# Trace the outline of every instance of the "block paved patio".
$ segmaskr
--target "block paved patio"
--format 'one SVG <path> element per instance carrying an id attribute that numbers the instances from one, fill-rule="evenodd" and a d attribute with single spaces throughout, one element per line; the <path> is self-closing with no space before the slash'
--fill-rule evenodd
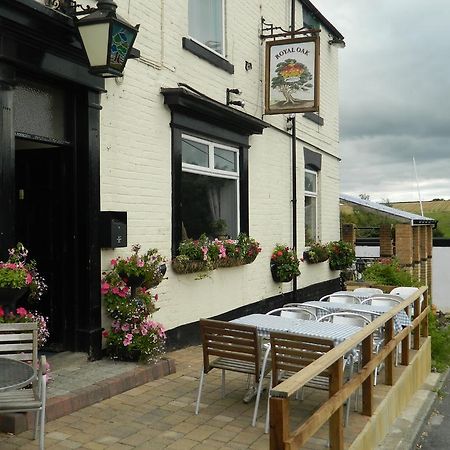
<path id="1" fill-rule="evenodd" d="M 46 426 L 46 449 L 65 449 L 69 448 L 118 450 L 123 449 L 177 449 L 181 450 L 244 449 L 260 450 L 269 448 L 269 436 L 264 433 L 264 422 L 267 392 L 262 396 L 257 427 L 250 426 L 254 403 L 244 404 L 242 400 L 247 388 L 246 375 L 227 373 L 226 396 L 222 400 L 220 385 L 220 371 L 214 370 L 206 377 L 199 416 L 194 414 L 201 360 L 201 347 L 197 346 L 171 352 L 167 356 L 175 361 L 177 372 L 147 383 L 48 422 Z M 304 400 L 292 400 L 291 414 L 293 423 L 297 423 L 309 415 L 325 397 L 326 393 L 306 388 Z M 32 430 L 15 435 L 0 433 L 0 446 L 1 450 L 26 449 L 36 449 L 38 442 L 32 440 Z M 349 426 L 344 429 L 346 448 L 353 441 L 368 419 L 352 410 Z M 304 448 L 313 450 L 328 448 L 328 427 L 324 426 Z M 387 392 L 387 387 L 381 384 L 376 387 L 375 408 Z M 54 395 L 63 395 L 60 376 L 49 386 Z M 82 377 L 88 386 L 93 375 L 89 375 L 89 370 L 85 369 Z"/>

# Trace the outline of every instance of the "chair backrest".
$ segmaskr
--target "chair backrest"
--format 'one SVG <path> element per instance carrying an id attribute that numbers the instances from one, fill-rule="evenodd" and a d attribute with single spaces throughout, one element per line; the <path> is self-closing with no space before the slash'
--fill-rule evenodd
<path id="1" fill-rule="evenodd" d="M 325 307 L 314 305 L 299 303 L 288 303 L 283 306 L 283 308 L 301 306 L 299 307 L 305 308 L 311 311 L 318 317 L 321 315 L 329 314 L 329 310 Z"/>
<path id="2" fill-rule="evenodd" d="M 382 306 L 387 306 L 391 307 L 395 306 L 403 301 L 397 296 L 395 296 L 388 294 L 384 294 L 382 295 L 377 295 L 370 297 L 362 302 L 364 304 L 368 304 Z"/>
<path id="3" fill-rule="evenodd" d="M 237 361 L 241 361 L 254 364 L 255 370 L 255 375 L 259 377 L 260 369 L 260 347 L 257 332 L 257 328 L 253 326 L 208 319 L 200 319 L 200 329 L 203 351 L 204 373 L 208 373 L 212 368 L 210 365 L 210 356 L 219 357 Z"/>
<path id="4" fill-rule="evenodd" d="M 417 287 L 411 287 L 404 286 L 400 287 L 397 287 L 391 290 L 390 293 L 391 295 L 395 295 L 399 296 L 403 299 L 405 299 L 419 290 Z M 423 299 L 423 295 L 421 295 L 420 300 L 421 302 Z"/>
<path id="5" fill-rule="evenodd" d="M 270 333 L 271 351 L 272 375 L 273 378 L 272 385 L 275 386 L 279 383 L 280 377 L 280 372 L 297 372 L 310 364 L 322 356 L 334 347 L 333 341 L 329 340 L 316 338 L 308 336 L 297 335 L 289 333 L 278 333 L 274 332 Z M 320 375 L 329 375 L 328 369 Z"/>
<path id="6" fill-rule="evenodd" d="M 346 293 L 336 292 L 338 293 L 329 294 L 321 298 L 319 301 L 325 301 L 339 303 L 356 304 L 360 304 L 361 302 L 360 298 L 355 294 L 351 292 Z"/>
<path id="7" fill-rule="evenodd" d="M 357 294 L 367 296 L 365 295 L 373 296 L 371 295 L 383 294 L 383 292 L 382 290 L 378 288 L 364 287 L 354 288 L 353 292 Z"/>
<path id="8" fill-rule="evenodd" d="M 17 360 L 30 362 L 34 368 L 37 368 L 37 341 L 37 322 L 29 322 L 25 323 L 0 323 L 0 357 L 10 358 Z"/>
<path id="9" fill-rule="evenodd" d="M 316 314 L 309 309 L 309 308 L 298 306 L 289 307 L 286 306 L 279 308 L 270 311 L 265 314 L 270 315 L 277 315 L 296 319 L 311 320 L 317 320 Z"/>
<path id="10" fill-rule="evenodd" d="M 349 312 L 337 312 L 335 313 L 331 313 L 327 315 L 323 316 L 318 319 L 319 322 L 328 322 L 359 326 L 359 327 L 363 327 L 371 322 L 368 317 L 359 313 Z"/>

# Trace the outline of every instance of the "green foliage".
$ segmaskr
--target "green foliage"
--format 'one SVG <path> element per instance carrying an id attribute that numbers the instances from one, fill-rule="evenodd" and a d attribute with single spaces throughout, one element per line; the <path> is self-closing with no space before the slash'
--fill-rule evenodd
<path id="1" fill-rule="evenodd" d="M 384 285 L 403 286 L 420 286 L 420 283 L 405 269 L 401 268 L 396 258 L 382 258 L 365 268 L 362 275 L 364 281 L 369 281 L 372 283 Z"/>
<path id="2" fill-rule="evenodd" d="M 332 270 L 340 270 L 350 268 L 356 258 L 355 252 L 352 245 L 346 242 L 342 241 L 335 241 L 327 244 L 329 255 L 329 265 Z"/>
<path id="3" fill-rule="evenodd" d="M 431 348 L 432 366 L 436 371 L 441 372 L 445 371 L 450 365 L 450 319 L 443 314 L 438 312 L 436 316 L 432 313 L 429 314 L 429 331 L 431 338 Z"/>
<path id="4" fill-rule="evenodd" d="M 103 274 L 101 285 L 101 291 L 106 309 L 112 319 L 110 330 L 103 330 L 103 336 L 106 340 L 107 350 L 112 357 L 127 360 L 139 360 L 143 362 L 150 362 L 160 357 L 164 350 L 165 334 L 163 326 L 151 319 L 152 314 L 158 310 L 155 304 L 159 295 L 150 293 L 150 288 L 154 287 L 162 281 L 165 271 L 164 260 L 158 253 L 156 249 L 150 249 L 144 255 L 139 254 L 140 246 L 136 244 L 132 248 L 133 254 L 127 258 L 116 258 L 111 261 L 112 268 Z"/>
<path id="5" fill-rule="evenodd" d="M 295 251 L 285 245 L 277 244 L 274 249 L 272 253 L 271 260 L 271 269 L 273 274 L 276 279 L 282 282 L 290 281 L 295 277 L 300 275 L 299 266 L 300 262 Z"/>
<path id="6" fill-rule="evenodd" d="M 201 272 L 206 273 L 219 267 L 231 267 L 252 263 L 261 250 L 258 242 L 244 233 L 240 233 L 237 239 L 229 239 L 221 240 L 217 239 L 211 240 L 203 233 L 198 240 L 187 239 L 181 242 L 178 249 L 178 255 L 172 262 L 172 269 L 179 274 Z M 198 279 L 204 278 L 204 276 L 199 276 Z"/>
<path id="7" fill-rule="evenodd" d="M 329 253 L 328 246 L 319 242 L 315 242 L 309 245 L 309 249 L 305 251 L 303 255 L 303 259 L 307 262 L 312 264 L 319 263 L 325 261 L 329 258 Z"/>
<path id="8" fill-rule="evenodd" d="M 394 224 L 399 221 L 383 216 L 376 213 L 372 213 L 355 207 L 352 209 L 345 209 L 341 208 L 340 217 L 341 224 L 348 223 L 352 223 L 358 228 L 357 233 L 357 237 L 375 237 L 379 236 L 378 228 L 383 224 L 391 223 Z M 366 228 L 368 229 L 361 229 Z"/>

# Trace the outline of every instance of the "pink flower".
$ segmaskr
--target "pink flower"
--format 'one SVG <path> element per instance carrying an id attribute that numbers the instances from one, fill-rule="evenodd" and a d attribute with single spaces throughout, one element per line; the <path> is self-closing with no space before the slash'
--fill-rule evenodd
<path id="1" fill-rule="evenodd" d="M 122 331 L 129 331 L 129 327 L 130 328 L 128 323 L 126 323 L 121 326 Z"/>
<path id="2" fill-rule="evenodd" d="M 118 259 L 113 259 L 111 260 L 111 264 L 114 268 L 116 266 L 118 261 L 116 260 Z"/>
<path id="3" fill-rule="evenodd" d="M 123 341 L 123 345 L 126 346 L 130 345 L 131 344 L 133 339 L 133 335 L 130 333 L 129 333 L 125 335 L 125 337 Z"/>
<path id="4" fill-rule="evenodd" d="M 222 245 L 220 245 L 219 250 L 220 254 L 219 252 L 219 258 L 225 258 L 227 257 L 226 252 L 226 250 L 224 246 Z"/>
<path id="5" fill-rule="evenodd" d="M 27 273 L 26 278 L 26 284 L 28 285 L 32 283 L 33 278 L 31 274 L 29 273 Z"/>
<path id="6" fill-rule="evenodd" d="M 138 260 L 137 262 L 137 266 L 139 267 L 143 267 L 145 264 L 143 260 Z"/>
<path id="7" fill-rule="evenodd" d="M 2 307 L 0 305 L 0 317 L 4 317 L 5 313 Z"/>
<path id="8" fill-rule="evenodd" d="M 104 295 L 108 293 L 110 287 L 109 283 L 105 282 L 104 281 L 101 285 L 101 294 Z"/>
<path id="9" fill-rule="evenodd" d="M 21 317 L 25 317 L 28 313 L 28 312 L 25 308 L 21 307 L 20 307 L 16 309 L 16 313 Z"/>
<path id="10" fill-rule="evenodd" d="M 206 262 L 207 258 L 208 248 L 207 246 L 203 246 L 202 245 L 201 250 L 203 254 L 203 260 L 205 260 Z"/>

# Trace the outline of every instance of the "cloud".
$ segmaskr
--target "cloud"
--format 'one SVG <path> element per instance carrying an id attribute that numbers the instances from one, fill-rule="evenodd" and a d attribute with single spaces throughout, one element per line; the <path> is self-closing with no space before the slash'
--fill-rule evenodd
<path id="1" fill-rule="evenodd" d="M 345 37 L 347 47 L 339 52 L 340 62 L 341 154 L 342 158 L 341 183 L 343 192 L 356 194 L 364 192 L 373 198 L 378 197 L 403 200 L 417 200 L 417 187 L 412 161 L 415 157 L 423 200 L 439 197 L 450 198 L 450 115 L 448 111 L 450 103 L 450 56 L 448 50 L 447 26 L 450 21 L 450 10 L 447 0 L 430 0 L 426 2 L 415 0 L 379 0 L 375 2 L 367 0 L 315 0 L 315 5 Z"/>

